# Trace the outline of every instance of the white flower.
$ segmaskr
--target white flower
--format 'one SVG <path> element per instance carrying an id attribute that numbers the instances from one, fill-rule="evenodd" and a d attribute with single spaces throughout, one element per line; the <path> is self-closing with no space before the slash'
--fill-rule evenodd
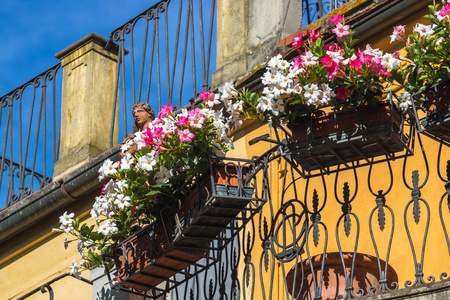
<path id="1" fill-rule="evenodd" d="M 279 114 L 284 112 L 283 100 L 281 99 L 280 99 L 276 101 L 272 104 L 272 111 L 275 116 L 278 116 Z"/>
<path id="2" fill-rule="evenodd" d="M 126 153 L 126 155 L 122 158 L 121 162 L 120 167 L 122 170 L 127 170 L 131 169 L 131 166 L 135 161 L 131 154 L 130 153 Z"/>
<path id="3" fill-rule="evenodd" d="M 176 132 L 177 128 L 176 124 L 174 122 L 170 121 L 171 122 L 165 122 L 163 126 L 162 125 L 164 135 L 171 134 Z"/>
<path id="4" fill-rule="evenodd" d="M 277 85 L 281 78 L 280 74 L 278 73 L 273 73 L 269 71 L 267 71 L 261 78 L 262 83 L 265 85 Z"/>
<path id="5" fill-rule="evenodd" d="M 128 143 L 123 143 L 125 144 L 122 144 L 120 148 L 122 153 L 123 153 L 127 152 L 130 147 L 129 147 Z"/>
<path id="6" fill-rule="evenodd" d="M 402 112 L 406 112 L 408 109 L 412 104 L 412 96 L 409 92 L 405 92 L 399 96 L 400 101 L 397 102 L 397 108 Z"/>
<path id="7" fill-rule="evenodd" d="M 319 101 L 319 105 L 326 105 L 331 99 L 331 98 L 336 96 L 336 94 L 334 92 L 327 84 L 323 83 L 320 86 L 320 88 L 322 92 L 322 97 L 318 99 Z"/>
<path id="8" fill-rule="evenodd" d="M 200 110 L 200 113 L 207 119 L 211 118 L 215 116 L 215 110 L 213 110 L 208 108 L 204 108 Z"/>
<path id="9" fill-rule="evenodd" d="M 77 244 L 77 250 L 83 257 L 84 255 L 84 244 L 80 239 Z"/>
<path id="10" fill-rule="evenodd" d="M 67 214 L 67 210 L 65 213 L 64 211 L 64 214 L 59 217 L 59 219 L 60 223 L 65 225 L 66 224 L 71 224 L 73 223 L 74 213 Z"/>
<path id="11" fill-rule="evenodd" d="M 400 60 L 395 58 L 392 54 L 388 53 L 385 53 L 381 58 L 381 64 L 387 68 L 390 69 L 396 69 L 400 61 Z"/>
<path id="12" fill-rule="evenodd" d="M 225 83 L 223 86 L 219 87 L 219 91 L 221 94 L 221 100 L 228 99 L 229 99 L 237 95 L 238 93 L 234 86 L 233 82 L 232 81 Z"/>
<path id="13" fill-rule="evenodd" d="M 368 45 L 367 43 L 366 48 L 363 52 L 363 53 L 367 55 L 377 57 L 375 58 L 381 57 L 382 53 L 382 51 L 377 48 L 376 49 L 372 49 L 372 48 L 369 43 Z"/>
<path id="14" fill-rule="evenodd" d="M 290 78 L 286 76 L 285 77 L 284 76 L 279 84 L 281 88 L 286 89 L 290 87 L 291 85 L 292 87 L 293 80 Z"/>
<path id="15" fill-rule="evenodd" d="M 304 86 L 304 95 L 307 101 L 310 102 L 315 102 L 320 94 L 321 92 L 316 84 L 312 84 Z"/>
<path id="16" fill-rule="evenodd" d="M 223 115 L 223 109 L 220 110 L 216 111 L 215 110 L 213 117 L 212 115 L 213 125 L 216 129 L 224 128 L 226 125 L 225 126 L 225 121 Z"/>
<path id="17" fill-rule="evenodd" d="M 343 65 L 348 65 L 350 60 L 352 60 L 352 61 L 356 59 L 358 59 L 358 58 L 354 53 L 351 57 L 344 60 L 342 62 Z"/>
<path id="18" fill-rule="evenodd" d="M 66 224 L 61 224 L 60 229 L 66 233 L 67 234 L 74 229 L 73 226 L 73 224 L 72 223 L 68 223 Z"/>
<path id="19" fill-rule="evenodd" d="M 277 61 L 277 65 L 276 65 L 280 70 L 284 70 L 290 67 L 290 63 L 288 61 L 280 59 L 280 60 Z"/>
<path id="20" fill-rule="evenodd" d="M 112 235 L 114 233 L 118 231 L 118 229 L 116 226 L 115 222 L 112 222 L 108 220 L 107 220 L 100 226 L 99 227 L 98 232 L 106 236 Z"/>
<path id="21" fill-rule="evenodd" d="M 434 30 L 433 29 L 437 26 L 435 25 L 426 25 L 418 23 L 414 29 L 414 31 L 419 33 L 421 37 L 426 37 L 434 34 Z"/>
<path id="22" fill-rule="evenodd" d="M 210 107 L 208 108 L 212 108 L 216 105 L 220 104 L 220 94 L 214 94 L 214 97 L 209 97 L 205 99 L 204 99 L 203 103 L 204 103 Z"/>
<path id="23" fill-rule="evenodd" d="M 139 158 L 138 164 L 138 168 L 142 169 L 146 171 L 152 171 L 157 162 L 153 155 L 152 155 L 149 153 Z"/>
<path id="24" fill-rule="evenodd" d="M 270 59 L 268 63 L 268 67 L 273 68 L 277 68 L 280 60 L 282 60 L 282 56 L 283 55 L 279 54 L 275 56 Z"/>
<path id="25" fill-rule="evenodd" d="M 169 182 L 169 180 L 172 176 L 172 170 L 169 170 L 163 166 L 161 166 L 160 171 L 156 173 L 155 177 L 156 179 L 156 183 L 158 184 L 165 183 Z"/>
<path id="26" fill-rule="evenodd" d="M 305 53 L 306 54 L 301 56 L 302 61 L 302 65 L 305 67 L 309 66 L 310 65 L 316 65 L 317 63 L 318 57 L 314 56 L 314 54 L 312 52 L 308 51 Z"/>
<path id="27" fill-rule="evenodd" d="M 102 165 L 99 169 L 99 180 L 101 180 L 106 176 L 117 173 L 118 163 L 118 162 L 113 163 L 110 159 L 106 159 Z"/>
<path id="28" fill-rule="evenodd" d="M 125 209 L 123 208 L 128 207 L 132 204 L 130 204 L 130 200 L 131 200 L 129 196 L 125 196 L 122 194 L 118 194 L 114 203 L 119 209 Z"/>
<path id="29" fill-rule="evenodd" d="M 340 64 L 343 59 L 344 61 L 344 57 L 343 57 L 341 52 L 339 51 L 327 51 L 326 53 L 331 59 L 332 60 L 337 63 Z"/>
<path id="30" fill-rule="evenodd" d="M 75 263 L 75 258 L 69 267 L 70 271 L 70 275 L 75 276 L 73 277 L 80 278 L 81 276 L 81 272 L 78 267 L 76 261 Z"/>
<path id="31" fill-rule="evenodd" d="M 273 100 L 274 96 L 273 94 L 267 94 L 266 96 L 262 96 L 258 101 L 259 102 L 257 106 L 256 107 L 257 110 L 261 112 L 264 112 L 272 109 Z"/>
<path id="32" fill-rule="evenodd" d="M 114 190 L 119 193 L 123 193 L 129 186 L 126 180 L 120 180 L 116 182 L 114 186 Z"/>
<path id="33" fill-rule="evenodd" d="M 105 193 L 103 194 L 107 195 L 112 192 L 114 192 L 115 183 L 113 179 L 111 179 L 103 186 L 102 193 Z"/>

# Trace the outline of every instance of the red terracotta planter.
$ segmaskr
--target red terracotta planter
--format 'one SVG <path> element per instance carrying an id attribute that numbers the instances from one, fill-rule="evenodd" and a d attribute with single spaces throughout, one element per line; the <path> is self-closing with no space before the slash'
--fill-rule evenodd
<path id="1" fill-rule="evenodd" d="M 341 258 L 338 252 L 326 253 L 323 274 L 321 271 L 322 255 L 313 256 L 311 259 L 317 283 L 323 276 L 322 288 L 321 293 L 322 299 L 330 298 L 334 299 L 339 295 L 346 296 L 345 288 L 346 286 Z M 364 290 L 364 295 L 367 295 L 371 287 L 379 288 L 379 281 L 380 279 L 377 260 L 376 257 L 364 254 L 356 253 L 353 282 L 353 292 L 356 296 L 359 289 Z M 300 264 L 297 267 L 295 290 L 296 299 L 314 299 L 314 284 L 309 260 L 307 258 L 303 263 L 303 278 Z M 352 264 L 353 253 L 344 252 L 343 255 L 348 277 L 349 277 Z M 394 269 L 388 264 L 387 275 L 388 284 L 394 282 L 398 282 L 398 277 Z M 295 270 L 294 266 L 287 275 L 287 285 L 292 296 L 292 290 Z M 384 272 L 385 262 L 381 260 L 381 267 Z"/>
<path id="2" fill-rule="evenodd" d="M 323 169 L 341 164 L 348 164 L 355 161 L 364 160 L 368 161 L 374 157 L 388 155 L 402 151 L 407 148 L 407 138 L 400 131 L 402 119 L 400 114 L 396 109 L 392 109 L 389 102 L 383 102 L 378 109 L 370 107 L 364 107 L 361 114 L 364 127 L 358 130 L 358 112 L 354 110 L 345 110 L 334 113 L 329 113 L 322 117 L 312 119 L 310 139 L 308 141 L 307 126 L 304 121 L 297 124 L 287 124 L 292 134 L 292 143 L 288 146 L 294 159 L 304 170 L 309 171 Z"/>
<path id="3" fill-rule="evenodd" d="M 202 176 L 188 188 L 184 198 L 180 200 L 175 209 L 171 207 L 162 213 L 162 217 L 146 227 L 119 245 L 113 253 L 116 270 L 115 277 L 121 286 L 146 291 L 169 279 L 174 275 L 206 256 L 210 243 L 236 216 L 251 200 L 253 189 L 243 186 L 248 168 L 240 168 L 243 178 L 239 178 L 237 169 L 233 165 L 215 164 L 211 166 L 213 177 L 210 172 Z"/>

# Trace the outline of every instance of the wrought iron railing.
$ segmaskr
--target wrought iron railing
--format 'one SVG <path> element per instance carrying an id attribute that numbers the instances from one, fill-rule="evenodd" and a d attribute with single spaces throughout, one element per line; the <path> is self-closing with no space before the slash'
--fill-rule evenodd
<path id="1" fill-rule="evenodd" d="M 57 64 L 16 89 L 0 98 L 1 107 L 0 114 L 0 139 L 3 143 L 0 152 L 0 198 L 6 200 L 0 209 L 15 203 L 51 182 L 53 173 L 53 163 L 58 160 L 59 146 L 61 82 L 60 64 Z"/>
<path id="2" fill-rule="evenodd" d="M 348 299 L 406 288 L 417 287 L 447 279 L 448 258 L 450 246 L 447 230 L 450 204 L 450 170 L 449 149 L 442 143 L 437 144 L 415 130 L 417 114 L 401 113 L 402 123 L 385 130 L 391 130 L 408 139 L 406 155 L 394 156 L 379 154 L 382 158 L 355 157 L 355 162 L 344 168 L 342 162 L 336 161 L 336 170 L 327 173 L 327 169 L 314 169 L 315 173 L 305 173 L 298 165 L 302 163 L 290 147 L 294 142 L 288 131 L 280 130 L 253 140 L 251 144 L 264 141 L 275 145 L 262 155 L 254 158 L 254 175 L 266 191 L 267 202 L 240 232 L 235 240 L 230 241 L 229 246 L 218 252 L 215 244 L 211 244 L 211 251 L 204 253 L 206 267 L 201 273 L 196 263 L 175 275 L 176 281 L 183 283 L 177 287 L 172 277 L 156 287 L 148 286 L 148 293 L 136 289 L 131 292 L 145 294 L 150 299 L 160 299 L 169 296 L 176 299 Z M 384 133 L 377 134 L 380 123 L 371 128 L 362 129 L 369 135 L 361 138 L 364 147 L 372 147 L 377 140 L 381 144 L 393 137 Z M 349 144 L 347 148 L 336 149 L 337 157 L 345 158 L 345 151 L 355 152 Z M 358 146 L 359 141 L 349 134 L 336 143 L 341 143 L 345 140 Z M 233 220 L 229 226 L 238 227 L 241 221 Z M 431 159 L 437 168 L 429 168 Z M 221 240 L 224 236 L 218 235 L 217 240 Z M 388 97 L 395 97 L 390 91 Z M 438 150 L 436 155 L 431 149 Z M 357 129 L 361 134 L 361 125 Z M 359 159 L 365 163 L 358 164 Z"/>
<path id="3" fill-rule="evenodd" d="M 189 104 L 189 99 L 195 98 L 198 92 L 209 88 L 211 71 L 214 70 L 215 54 L 215 25 L 216 1 L 172 0 L 162 0 L 115 30 L 111 32 L 110 40 L 119 44 L 119 58 L 117 72 L 114 101 L 115 108 L 119 108 L 119 125 L 119 141 L 132 128 L 131 121 L 127 119 L 128 109 L 134 104 L 140 102 L 149 103 L 156 112 L 163 105 L 172 104 L 179 107 Z M 116 116 L 112 115 L 111 146 L 113 146 L 114 125 Z"/>
<path id="4" fill-rule="evenodd" d="M 156 112 L 163 105 L 171 103 L 179 107 L 189 104 L 189 98 L 195 98 L 199 91 L 208 89 L 211 72 L 214 68 L 215 54 L 215 24 L 216 1 L 188 1 L 162 0 L 111 33 L 110 41 L 120 44 L 115 91 L 114 104 L 114 112 L 119 111 L 119 141 L 132 127 L 132 118 L 127 120 L 128 109 L 136 102 L 149 102 Z M 51 182 L 53 173 L 53 163 L 58 160 L 60 119 L 61 80 L 56 78 L 60 63 L 29 81 L 1 98 L 2 109 L 0 115 L 0 139 L 4 142 L 0 154 L 1 168 L 0 185 L 0 196 L 7 201 L 0 209 L 9 206 Z M 113 136 L 116 114 L 112 114 L 111 145 L 113 147 Z"/>
<path id="5" fill-rule="evenodd" d="M 302 25 L 303 27 L 319 19 L 335 9 L 340 7 L 344 4 L 349 2 L 352 0 L 303 0 L 303 12 Z"/>

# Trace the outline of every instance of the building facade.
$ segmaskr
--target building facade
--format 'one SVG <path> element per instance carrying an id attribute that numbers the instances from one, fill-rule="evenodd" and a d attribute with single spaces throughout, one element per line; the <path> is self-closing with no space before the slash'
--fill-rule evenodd
<path id="1" fill-rule="evenodd" d="M 142 299 L 200 299 L 337 299 L 341 298 L 388 299 L 448 299 L 447 263 L 450 251 L 447 233 L 450 157 L 447 143 L 417 132 L 415 116 L 424 117 L 422 113 L 410 114 L 401 119 L 400 128 L 388 129 L 381 136 L 393 139 L 390 131 L 401 130 L 400 151 L 390 152 L 390 142 L 375 135 L 372 143 L 363 144 L 379 155 L 367 158 L 357 141 L 346 145 L 347 149 L 332 148 L 325 153 L 302 152 L 289 144 L 289 135 L 256 121 L 248 121 L 232 133 L 234 147 L 226 156 L 249 161 L 257 188 L 256 200 L 236 214 L 198 258 L 189 262 L 183 272 L 152 275 L 163 279 L 146 290 L 117 285 L 113 290 L 103 269 L 82 272 L 82 279 L 70 276 L 68 267 L 79 255 L 74 241 L 64 250 L 65 234 L 51 229 L 59 227 L 58 217 L 66 211 L 72 212 L 84 222 L 92 223 L 90 209 L 104 182 L 98 181 L 98 170 L 105 159 L 120 160 L 118 142 L 127 131 L 126 108 L 136 102 L 148 102 L 151 91 L 150 79 L 154 81 L 155 98 L 151 104 L 160 108 L 168 99 L 180 107 L 187 105 L 189 97 L 193 106 L 199 90 L 214 90 L 233 80 L 237 89 L 262 90 L 261 78 L 270 57 L 280 54 L 289 61 L 299 55 L 291 45 L 299 33 L 318 28 L 332 42 L 331 16 L 344 15 L 359 41 L 355 47 L 363 47 L 367 44 L 386 52 L 399 51 L 404 56 L 403 42 L 389 43 L 393 26 L 405 24 L 410 33 L 417 22 L 427 23 L 423 18 L 433 1 L 405 0 L 300 1 L 220 0 L 211 4 L 212 17 L 203 11 L 200 37 L 194 38 L 194 13 L 199 7 L 191 1 L 184 7 L 179 3 L 180 20 L 188 23 L 176 37 L 186 36 L 186 43 L 201 44 L 206 55 L 194 50 L 188 53 L 183 43 L 159 33 L 161 46 L 153 39 L 152 46 L 155 51 L 140 52 L 129 40 L 138 36 L 137 22 L 143 19 L 155 32 L 169 30 L 171 1 L 162 1 L 113 32 L 109 40 L 92 33 L 56 55 L 62 63 L 49 71 L 62 75 L 61 116 L 57 156 L 54 160 L 52 181 L 0 210 L 0 282 L 2 299 Z M 204 80 L 183 83 L 184 71 L 192 69 L 192 77 Z M 403 91 L 395 85 L 385 99 L 392 101 Z M 168 59 L 179 44 L 182 59 Z M 198 56 L 203 64 L 202 72 L 195 69 L 195 60 Z M 215 53 L 215 70 L 209 70 L 211 53 Z M 362 155 L 353 162 L 344 156 Z M 155 68 L 145 66 L 145 58 L 151 55 L 149 64 Z M 216 29 L 216 47 L 210 45 L 213 41 Z M 190 83 L 194 91 L 184 92 Z M 1 99 L 12 101 L 12 94 Z M 52 77 L 45 75 L 40 77 L 50 81 Z M 174 81 L 182 83 L 178 91 Z M 162 76 L 159 69 L 167 70 Z"/>

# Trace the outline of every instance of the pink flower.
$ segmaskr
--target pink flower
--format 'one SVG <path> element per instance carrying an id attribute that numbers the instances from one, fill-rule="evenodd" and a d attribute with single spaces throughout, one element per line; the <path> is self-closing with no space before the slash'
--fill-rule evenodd
<path id="1" fill-rule="evenodd" d="M 335 79 L 338 74 L 339 69 L 339 65 L 337 64 L 334 65 L 326 69 L 326 71 L 329 77 L 329 80 L 332 81 Z"/>
<path id="2" fill-rule="evenodd" d="M 340 49 L 338 45 L 335 43 L 331 45 L 326 44 L 324 45 L 324 49 L 327 51 L 338 51 L 336 50 Z"/>
<path id="3" fill-rule="evenodd" d="M 333 34 L 334 32 L 338 38 L 341 38 L 348 35 L 349 33 L 349 25 L 344 25 L 340 23 L 337 23 L 336 28 L 332 30 Z"/>
<path id="4" fill-rule="evenodd" d="M 315 31 L 316 30 L 311 30 L 310 32 L 308 29 L 307 34 L 307 35 L 311 40 L 313 44 L 317 39 L 318 38 L 320 37 L 320 33 L 319 30 Z"/>
<path id="5" fill-rule="evenodd" d="M 444 19 L 449 18 L 450 12 L 450 4 L 448 5 L 443 7 L 440 11 L 436 11 L 435 14 L 435 15 L 440 22 L 442 22 Z"/>
<path id="6" fill-rule="evenodd" d="M 394 29 L 393 34 L 389 37 L 391 38 L 390 43 L 391 43 L 397 40 L 401 40 L 401 39 L 405 32 L 405 25 L 398 25 L 400 26 L 395 26 Z"/>
<path id="7" fill-rule="evenodd" d="M 303 64 L 303 61 L 301 57 L 296 57 L 295 59 L 294 57 L 294 62 L 292 68 L 293 69 L 297 68 L 298 69 L 302 69 L 303 67 L 302 62 Z"/>
<path id="8" fill-rule="evenodd" d="M 350 90 L 344 87 L 345 86 L 341 86 L 337 89 L 337 93 L 336 97 L 337 99 L 341 99 L 343 100 L 347 99 L 350 93 Z"/>
<path id="9" fill-rule="evenodd" d="M 359 50 L 358 51 L 358 55 L 360 63 L 363 64 L 370 62 L 372 58 L 372 56 L 366 53 Z"/>
<path id="10" fill-rule="evenodd" d="M 354 68 L 359 69 L 363 66 L 362 65 L 359 59 L 355 59 L 353 60 L 349 60 L 349 66 Z"/>
<path id="11" fill-rule="evenodd" d="M 190 127 L 195 128 L 202 128 L 204 123 L 205 119 L 201 113 L 200 112 L 199 108 L 196 108 L 196 109 L 189 112 L 188 120 L 189 124 Z"/>
<path id="12" fill-rule="evenodd" d="M 187 126 L 188 124 L 188 117 L 186 116 L 180 116 L 180 118 L 178 122 L 176 124 L 180 126 Z"/>
<path id="13" fill-rule="evenodd" d="M 336 63 L 329 55 L 328 53 L 327 53 L 324 58 L 323 58 L 319 61 L 324 64 L 324 65 L 329 67 Z"/>
<path id="14" fill-rule="evenodd" d="M 336 16 L 332 16 L 330 20 L 331 23 L 338 23 L 345 18 L 339 14 Z"/>
<path id="15" fill-rule="evenodd" d="M 208 105 L 211 108 L 215 106 L 216 104 L 220 104 L 219 97 L 220 97 L 217 93 L 217 95 L 210 91 L 206 92 L 200 92 L 200 99 L 202 99 L 204 104 Z"/>
<path id="16" fill-rule="evenodd" d="M 401 34 L 405 32 L 405 27 L 407 26 L 403 25 L 397 25 L 399 26 L 395 26 L 394 29 L 393 35 L 394 34 Z"/>
<path id="17" fill-rule="evenodd" d="M 168 105 L 164 106 L 163 105 L 159 114 L 158 118 L 161 118 L 165 116 L 172 115 L 172 112 L 173 108 L 171 104 L 169 103 Z"/>
<path id="18" fill-rule="evenodd" d="M 192 138 L 194 138 L 194 134 L 189 131 L 189 129 L 186 129 L 182 131 L 180 130 L 178 130 L 178 134 L 180 137 L 180 141 L 183 142 L 185 141 L 190 142 L 192 141 Z"/>
<path id="19" fill-rule="evenodd" d="M 295 47 L 303 47 L 304 45 L 303 36 L 304 35 L 300 33 L 298 37 L 295 37 L 293 38 L 293 42 L 292 46 Z"/>

